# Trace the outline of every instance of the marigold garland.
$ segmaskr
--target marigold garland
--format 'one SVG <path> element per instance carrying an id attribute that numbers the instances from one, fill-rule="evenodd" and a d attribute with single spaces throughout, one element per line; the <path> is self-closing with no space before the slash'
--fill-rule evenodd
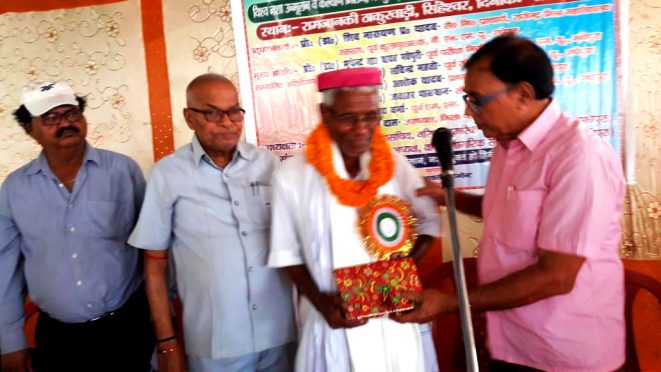
<path id="1" fill-rule="evenodd" d="M 325 179 L 331 191 L 337 198 L 340 203 L 347 206 L 360 207 L 365 205 L 376 195 L 378 188 L 390 180 L 394 171 L 394 161 L 385 136 L 381 132 L 380 127 L 376 126 L 373 134 L 371 151 L 372 155 L 369 166 L 370 178 L 363 181 L 357 181 L 341 178 L 335 171 L 332 160 L 331 139 L 328 131 L 325 125 L 319 124 L 307 138 L 305 149 L 305 153 L 308 160 Z"/>

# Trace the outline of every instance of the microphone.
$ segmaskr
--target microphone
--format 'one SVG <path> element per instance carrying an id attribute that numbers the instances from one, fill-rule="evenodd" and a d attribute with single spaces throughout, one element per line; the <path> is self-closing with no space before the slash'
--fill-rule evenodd
<path id="1" fill-rule="evenodd" d="M 453 167 L 452 133 L 448 128 L 441 127 L 435 130 L 432 139 L 432 146 L 435 148 L 442 172 L 441 173 L 442 184 L 445 189 L 446 203 L 452 244 L 453 262 L 455 286 L 459 304 L 460 316 L 463 334 L 467 370 L 471 372 L 479 372 L 479 368 L 478 363 L 469 302 L 466 282 L 460 245 L 458 235 L 456 216 L 455 197 L 453 187 L 454 176 Z"/>
<path id="2" fill-rule="evenodd" d="M 434 131 L 432 139 L 432 145 L 435 149 L 440 165 L 442 171 L 441 174 L 442 183 L 445 188 L 453 188 L 453 161 L 452 138 L 452 133 L 448 128 L 442 127 Z"/>

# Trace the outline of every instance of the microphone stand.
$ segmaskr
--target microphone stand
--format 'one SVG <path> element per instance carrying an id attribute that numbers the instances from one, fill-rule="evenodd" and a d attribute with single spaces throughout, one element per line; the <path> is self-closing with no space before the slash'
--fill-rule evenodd
<path id="1" fill-rule="evenodd" d="M 454 185 L 454 171 L 450 168 L 442 171 L 441 176 L 443 186 L 446 191 L 446 206 L 448 210 L 448 216 L 450 227 L 453 257 L 454 279 L 459 304 L 460 316 L 463 334 L 467 371 L 474 372 L 479 371 L 477 355 L 469 303 L 462 256 L 458 236 L 456 216 L 455 198 L 453 189 Z"/>

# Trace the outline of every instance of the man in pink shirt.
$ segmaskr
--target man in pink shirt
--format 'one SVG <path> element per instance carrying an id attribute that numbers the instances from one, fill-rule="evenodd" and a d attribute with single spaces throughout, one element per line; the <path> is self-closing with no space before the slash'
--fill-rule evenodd
<path id="1" fill-rule="evenodd" d="M 529 40 L 510 34 L 495 38 L 480 48 L 466 63 L 465 92 L 466 114 L 472 117 L 485 136 L 497 140 L 484 196 L 457 193 L 457 208 L 465 212 L 484 217 L 484 231 L 478 256 L 478 272 L 481 285 L 468 293 L 472 311 L 487 311 L 487 343 L 492 359 L 491 371 L 545 370 L 550 371 L 612 371 L 621 366 L 625 360 L 624 291 L 623 267 L 618 254 L 621 211 L 624 194 L 624 179 L 619 158 L 610 146 L 577 120 L 563 113 L 551 96 L 554 90 L 552 65 L 545 52 Z M 457 311 L 457 298 L 432 289 L 410 297 L 420 302 L 417 310 L 395 319 L 404 322 L 411 321 L 426 322 L 438 316 Z M 428 184 L 419 194 L 434 196 L 439 203 L 444 204 L 444 195 L 439 186 Z"/>

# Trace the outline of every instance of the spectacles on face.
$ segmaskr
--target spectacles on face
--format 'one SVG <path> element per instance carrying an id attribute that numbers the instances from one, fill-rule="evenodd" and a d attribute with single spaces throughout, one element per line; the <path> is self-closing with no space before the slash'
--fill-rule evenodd
<path id="1" fill-rule="evenodd" d="M 507 86 L 507 87 L 497 91 L 491 94 L 477 98 L 472 97 L 467 94 L 463 95 L 463 99 L 466 105 L 476 114 L 480 114 L 482 106 L 486 105 L 501 95 L 508 93 L 512 88 L 512 86 Z"/>
<path id="2" fill-rule="evenodd" d="M 351 129 L 356 127 L 359 122 L 363 122 L 367 124 L 370 128 L 375 126 L 379 124 L 381 120 L 381 115 L 378 113 L 371 113 L 364 115 L 360 116 L 352 114 L 343 114 L 335 117 L 335 123 L 343 129 Z M 331 108 L 330 110 L 334 112 Z"/>
<path id="3" fill-rule="evenodd" d="M 223 121 L 223 118 L 227 115 L 231 122 L 239 122 L 243 120 L 245 112 L 245 110 L 241 108 L 232 108 L 228 110 L 223 110 L 214 108 L 210 110 L 204 110 L 188 107 L 187 109 L 197 113 L 203 114 L 206 120 L 209 122 L 219 123 Z"/>
<path id="4" fill-rule="evenodd" d="M 82 111 L 77 107 L 66 111 L 62 113 L 54 112 L 47 113 L 39 116 L 44 126 L 54 126 L 59 125 L 63 117 L 70 122 L 76 122 L 82 119 L 83 115 Z"/>

